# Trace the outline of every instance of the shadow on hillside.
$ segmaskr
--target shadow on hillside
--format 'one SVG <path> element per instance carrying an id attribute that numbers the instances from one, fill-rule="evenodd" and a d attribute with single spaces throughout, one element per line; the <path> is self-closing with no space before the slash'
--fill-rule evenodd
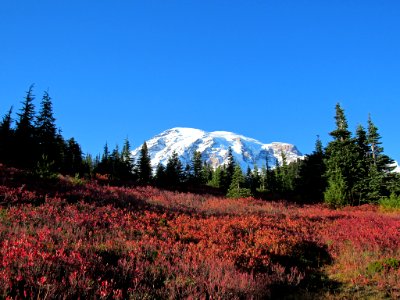
<path id="1" fill-rule="evenodd" d="M 305 276 L 298 286 L 286 284 L 275 285 L 271 287 L 271 299 L 322 299 L 326 293 L 330 294 L 341 287 L 340 283 L 331 279 L 324 273 L 323 268 L 324 266 L 332 264 L 333 260 L 329 253 L 325 245 L 318 245 L 316 242 L 306 241 L 296 245 L 292 251 L 291 255 L 277 255 L 272 257 L 273 262 L 278 263 L 286 268 L 287 273 L 289 273 L 291 268 L 297 268 Z"/>

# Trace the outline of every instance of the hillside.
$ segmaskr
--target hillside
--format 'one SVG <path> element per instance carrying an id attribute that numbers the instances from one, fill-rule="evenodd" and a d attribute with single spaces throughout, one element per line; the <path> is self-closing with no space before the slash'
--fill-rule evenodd
<path id="1" fill-rule="evenodd" d="M 284 202 L 266 202 L 254 199 L 228 199 L 210 196 L 169 192 L 150 187 L 127 188 L 110 186 L 107 182 L 86 181 L 62 176 L 52 179 L 39 179 L 25 172 L 0 166 L 0 294 L 5 298 L 65 298 L 140 299 L 147 298 L 168 299 L 196 298 L 247 299 L 285 298 L 295 295 L 296 299 L 323 298 L 333 299 L 364 298 L 395 298 L 400 296 L 400 218 L 398 214 L 380 212 L 376 206 L 368 205 L 332 210 L 322 205 L 298 206 Z"/>

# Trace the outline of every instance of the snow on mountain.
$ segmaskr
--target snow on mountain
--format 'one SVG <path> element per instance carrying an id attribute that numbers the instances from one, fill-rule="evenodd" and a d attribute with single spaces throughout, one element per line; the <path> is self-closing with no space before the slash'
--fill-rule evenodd
<path id="1" fill-rule="evenodd" d="M 398 162 L 397 161 L 394 161 L 393 165 L 392 163 L 392 167 L 395 167 L 392 172 L 396 173 L 400 173 L 400 167 Z"/>
<path id="2" fill-rule="evenodd" d="M 252 168 L 256 165 L 260 168 L 266 163 L 266 158 L 271 167 L 275 166 L 277 159 L 280 164 L 282 163 L 282 151 L 286 156 L 288 163 L 304 157 L 293 144 L 277 142 L 266 144 L 254 139 L 230 132 L 222 131 L 206 132 L 198 129 L 177 127 L 165 131 L 146 141 L 153 169 L 160 163 L 166 165 L 169 158 L 175 150 L 184 166 L 190 163 L 195 151 L 201 152 L 203 160 L 210 164 L 215 168 L 226 163 L 227 163 L 228 150 L 231 146 L 235 161 L 239 164 L 244 171 L 249 167 Z M 132 151 L 132 155 L 135 160 L 139 159 L 141 146 Z"/>

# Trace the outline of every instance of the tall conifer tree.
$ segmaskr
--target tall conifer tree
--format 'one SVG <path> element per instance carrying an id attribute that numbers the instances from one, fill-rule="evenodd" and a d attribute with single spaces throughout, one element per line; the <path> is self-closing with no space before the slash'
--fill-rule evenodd
<path id="1" fill-rule="evenodd" d="M 36 138 L 38 145 L 38 160 L 46 160 L 51 163 L 53 163 L 56 169 L 60 167 L 61 163 L 61 155 L 57 138 L 57 131 L 55 123 L 55 119 L 53 113 L 51 97 L 49 95 L 47 91 L 46 91 L 43 96 L 39 113 L 37 117 L 35 122 L 36 132 Z"/>
<path id="2" fill-rule="evenodd" d="M 137 169 L 138 167 L 138 173 L 139 183 L 143 185 L 146 185 L 150 183 L 152 178 L 152 173 L 151 160 L 148 152 L 148 148 L 146 142 L 144 142 L 141 148 L 140 152 L 140 156 L 138 160 L 138 164 Z"/>
<path id="3" fill-rule="evenodd" d="M 25 168 L 33 168 L 36 164 L 36 159 L 35 155 L 37 152 L 37 145 L 35 141 L 35 130 L 34 123 L 35 111 L 33 89 L 34 85 L 31 85 L 28 90 L 24 101 L 20 113 L 17 114 L 19 118 L 16 123 L 15 137 L 14 162 L 17 166 Z"/>
<path id="4" fill-rule="evenodd" d="M 0 162 L 6 163 L 10 163 L 11 161 L 12 155 L 14 131 L 12 127 L 12 116 L 11 118 L 12 110 L 12 106 L 9 111 L 3 118 L 0 124 Z"/>
<path id="5" fill-rule="evenodd" d="M 340 205 L 353 204 L 355 199 L 354 193 L 358 178 L 358 149 L 354 139 L 351 138 L 351 133 L 348 129 L 348 126 L 344 111 L 339 104 L 337 104 L 335 117 L 336 125 L 336 129 L 329 134 L 335 139 L 329 143 L 326 150 L 327 159 L 326 162 L 326 174 L 328 181 L 327 191 L 325 193 L 325 200 L 329 203 L 336 206 Z"/>

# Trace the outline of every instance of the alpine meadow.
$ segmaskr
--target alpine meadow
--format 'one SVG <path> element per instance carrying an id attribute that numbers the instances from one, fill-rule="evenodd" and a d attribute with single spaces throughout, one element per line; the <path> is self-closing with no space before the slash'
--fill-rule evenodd
<path id="1" fill-rule="evenodd" d="M 49 93 L 44 92 L 37 114 L 31 85 L 14 120 L 12 108 L 4 116 L 0 125 L 0 233 L 0 294 L 6 299 L 36 298 L 41 299 L 247 299 L 324 298 L 333 299 L 352 298 L 400 298 L 400 216 L 400 176 L 394 169 L 393 161 L 384 153 L 378 129 L 369 115 L 365 127 L 359 125 L 354 134 L 349 130 L 344 110 L 338 103 L 335 109 L 335 127 L 330 133 L 332 140 L 324 147 L 318 138 L 313 152 L 288 162 L 286 153 L 294 147 L 284 147 L 278 151 L 265 152 L 265 164 L 244 170 L 238 162 L 231 147 L 225 149 L 221 164 L 213 167 L 199 151 L 192 151 L 192 157 L 185 165 L 175 149 L 164 162 L 153 167 L 146 141 L 133 157 L 128 139 L 111 151 L 106 143 L 102 156 L 83 155 L 79 143 L 73 138 L 65 139 L 56 125 Z M 243 137 L 233 139 L 239 142 L 246 141 Z"/>
<path id="2" fill-rule="evenodd" d="M 325 1 L 317 0 L 252 1 L 232 0 L 121 0 L 117 1 L 81 0 L 0 0 L 0 300 L 114 300 L 287 300 L 400 299 L 400 146 L 399 131 L 400 93 L 400 1 L 352 0 Z"/>

